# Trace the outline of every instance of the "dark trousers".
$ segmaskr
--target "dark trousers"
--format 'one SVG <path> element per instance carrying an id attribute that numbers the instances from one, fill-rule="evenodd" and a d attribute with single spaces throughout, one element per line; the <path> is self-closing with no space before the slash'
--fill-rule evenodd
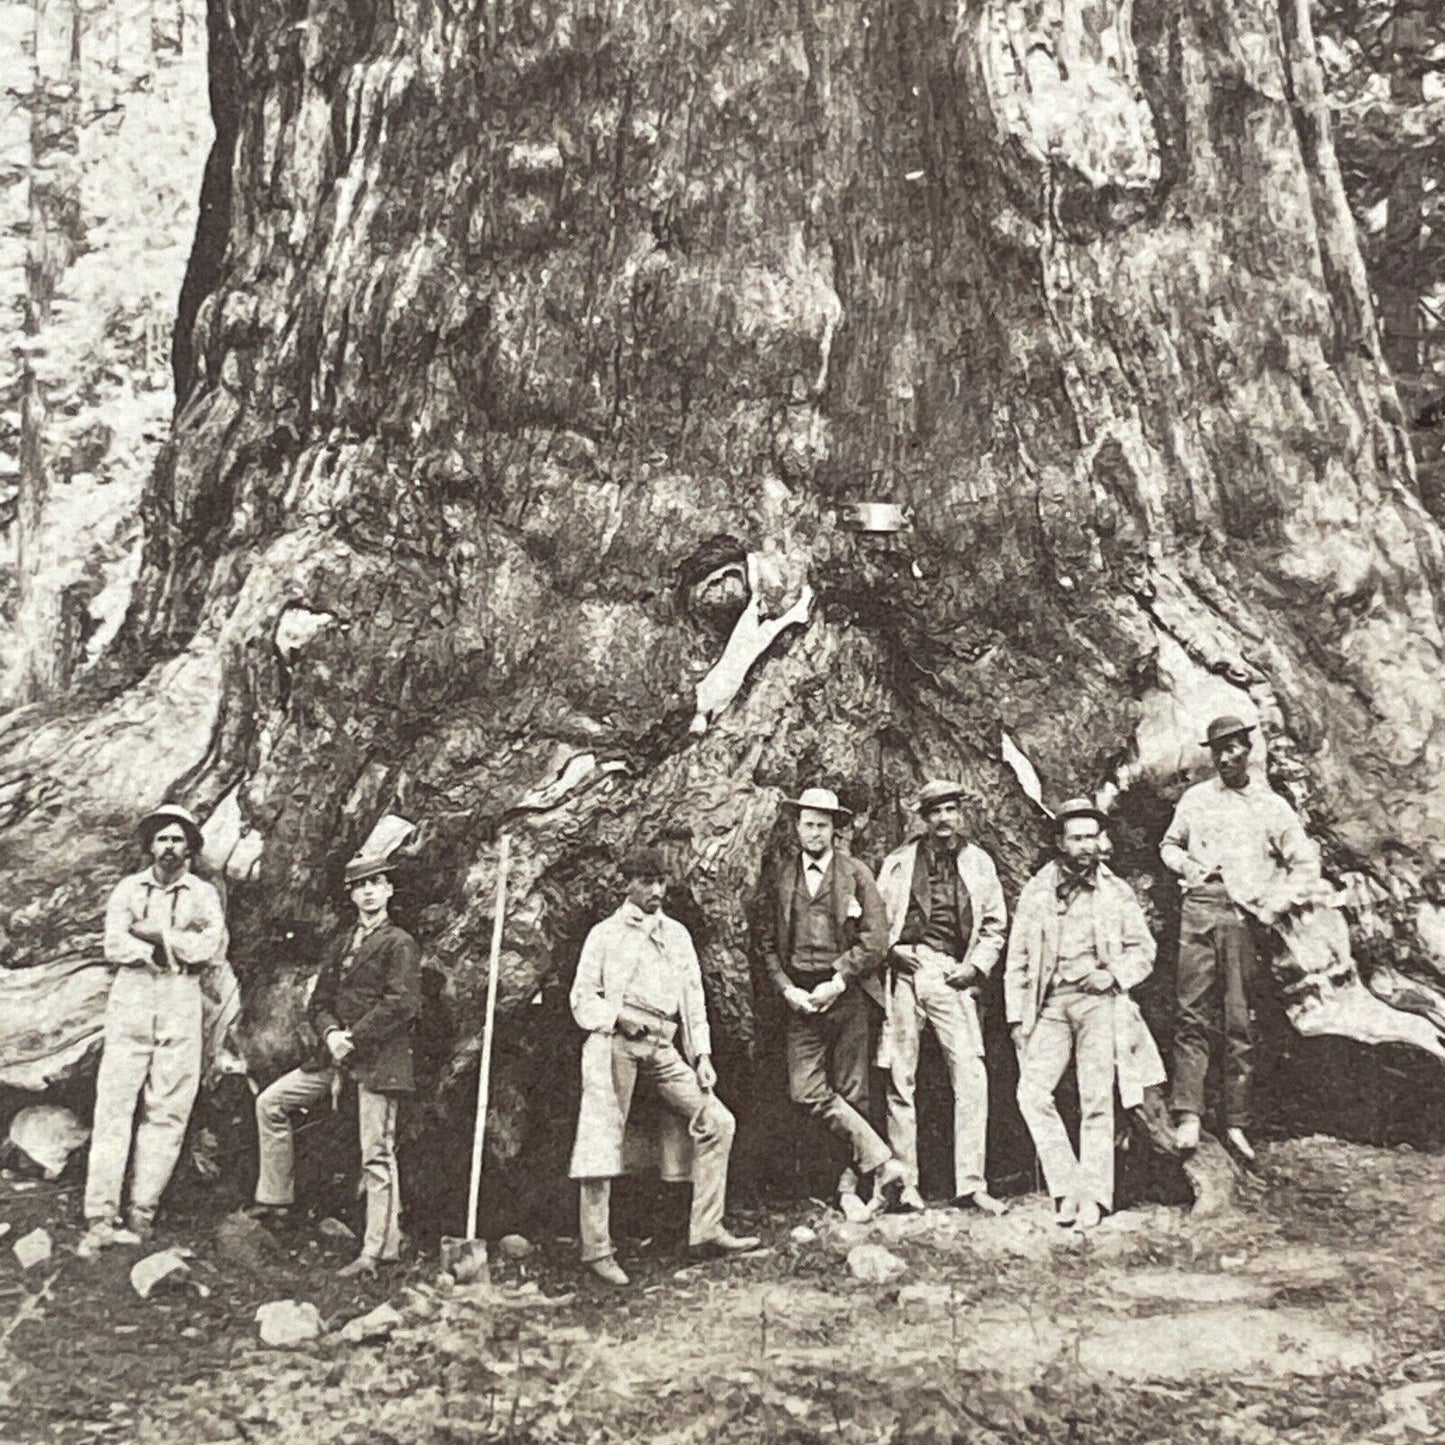
<path id="1" fill-rule="evenodd" d="M 1177 981 L 1179 1011 L 1175 1030 L 1172 1105 L 1176 1112 L 1204 1114 L 1205 1086 L 1212 1043 L 1223 1035 L 1225 1056 L 1225 1107 L 1228 1126 L 1245 1128 L 1250 1124 L 1253 1038 L 1251 1003 L 1257 959 L 1257 947 L 1253 922 L 1237 907 L 1229 902 L 1186 898 L 1182 906 Z"/>
<path id="2" fill-rule="evenodd" d="M 851 985 L 826 1013 L 814 1015 L 788 1013 L 786 1046 L 790 1097 L 849 1145 L 853 1161 L 862 1172 L 871 1172 L 889 1159 L 892 1152 L 865 1118 L 869 1083 L 869 1002 L 860 988 Z"/>

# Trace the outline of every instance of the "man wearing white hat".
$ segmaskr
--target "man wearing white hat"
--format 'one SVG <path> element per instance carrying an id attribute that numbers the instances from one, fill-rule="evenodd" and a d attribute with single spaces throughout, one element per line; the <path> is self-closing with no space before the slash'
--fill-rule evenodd
<path id="1" fill-rule="evenodd" d="M 414 938 L 389 919 L 394 860 L 358 856 L 346 864 L 345 881 L 358 921 L 334 938 L 325 955 L 307 1010 L 308 1020 L 322 1047 L 306 1063 L 275 1080 L 256 1100 L 260 1160 L 254 1213 L 284 1215 L 295 1201 L 294 1154 L 290 1114 L 327 1097 L 343 1073 L 355 1079 L 358 1088 L 360 1152 L 366 1199 L 365 1233 L 359 1257 L 339 1272 L 344 1276 L 375 1272 L 380 1263 L 397 1260 L 400 1247 L 400 1187 L 394 1146 L 399 1098 L 413 1090 L 412 1026 L 420 1013 L 420 950 Z"/>
<path id="2" fill-rule="evenodd" d="M 975 987 L 995 969 L 1003 947 L 1008 914 L 994 862 L 984 850 L 961 839 L 960 786 L 934 779 L 921 788 L 916 807 L 927 831 L 887 856 L 879 872 L 878 887 L 889 919 L 890 960 L 897 974 L 890 1005 L 891 1050 L 888 1096 L 888 1136 L 910 1175 L 899 1202 L 906 1209 L 919 1210 L 915 1089 L 922 1030 L 926 1023 L 933 1028 L 945 1060 L 953 1093 L 954 1199 L 989 1214 L 1001 1214 L 1007 1207 L 988 1193 L 985 1178 L 988 1084 Z"/>
<path id="3" fill-rule="evenodd" d="M 1226 1054 L 1224 1088 L 1227 1141 L 1247 1162 L 1255 1157 L 1250 1140 L 1253 1036 L 1251 1006 L 1258 951 L 1255 928 L 1270 926 L 1319 886 L 1320 855 L 1290 804 L 1250 770 L 1252 725 L 1227 714 L 1210 722 L 1203 745 L 1210 750 L 1216 776 L 1190 787 L 1181 798 L 1159 849 L 1163 862 L 1178 875 L 1183 893 L 1177 978 L 1178 1014 L 1172 1103 L 1178 1124 L 1176 1144 L 1185 1151 L 1199 1145 L 1211 1040 L 1223 1034 Z"/>
<path id="4" fill-rule="evenodd" d="M 833 848 L 836 825 L 852 816 L 831 789 L 809 788 L 783 805 L 796 811 L 797 850 L 790 849 L 760 912 L 759 950 L 769 976 L 788 1008 L 786 1043 L 790 1096 L 848 1145 L 852 1160 L 838 1187 L 844 1210 L 855 1202 L 859 1176 L 872 1176 L 878 1201 L 901 1189 L 908 1175 L 904 1165 L 864 1117 L 868 1089 L 870 997 L 881 1007 L 884 996 L 878 970 L 887 948 L 887 921 L 874 879 L 863 863 Z"/>
<path id="5" fill-rule="evenodd" d="M 222 904 L 215 889 L 190 871 L 191 860 L 201 851 L 202 837 L 196 818 L 183 807 L 167 803 L 143 817 L 138 829 L 151 866 L 122 880 L 112 892 L 105 912 L 104 949 L 107 962 L 116 970 L 107 1005 L 84 1201 L 88 1229 L 81 1246 L 84 1255 L 111 1244 L 141 1242 L 151 1231 L 159 1203 L 179 1156 L 200 1080 L 202 1059 L 202 999 L 199 972 L 224 950 L 226 934 Z M 129 1162 L 129 1203 L 121 1226 L 121 1199 Z"/>
<path id="6" fill-rule="evenodd" d="M 1162 1061 L 1128 992 L 1151 974 L 1156 947 L 1134 890 L 1100 861 L 1105 818 L 1086 798 L 1066 801 L 1057 814 L 1059 856 L 1025 884 L 1016 906 L 1005 972 L 1005 1009 L 1021 1065 L 1017 1097 L 1057 1209 L 1059 1225 L 1092 1229 L 1114 1202 L 1114 1100 L 1116 1077 L 1137 1103 L 1143 1087 L 1163 1081 Z M 1053 1097 L 1071 1060 L 1075 1063 L 1080 1109 L 1079 1149 L 1074 1152 Z"/>

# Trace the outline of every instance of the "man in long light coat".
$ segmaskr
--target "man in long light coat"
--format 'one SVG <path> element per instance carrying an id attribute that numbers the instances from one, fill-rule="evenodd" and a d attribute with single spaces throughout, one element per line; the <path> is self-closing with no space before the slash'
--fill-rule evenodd
<path id="1" fill-rule="evenodd" d="M 934 1029 L 948 1069 L 953 1095 L 954 1199 L 990 1214 L 1000 1214 L 1007 1207 L 988 1193 L 985 1177 L 988 1083 L 976 986 L 991 974 L 1002 952 L 1007 916 L 1003 892 L 993 860 L 981 847 L 961 840 L 960 787 L 954 783 L 933 779 L 921 788 L 916 806 L 927 832 L 888 855 L 880 870 L 877 884 L 887 912 L 891 963 L 896 975 L 890 1002 L 891 1055 L 889 1059 L 888 1132 L 890 1144 L 909 1172 L 899 1205 L 917 1211 L 925 1207 L 918 1191 L 916 1080 L 922 1030 L 926 1023 Z"/>
<path id="2" fill-rule="evenodd" d="M 717 1082 L 699 963 L 688 930 L 661 911 L 669 871 L 660 849 L 639 849 L 621 861 L 628 894 L 618 910 L 589 931 L 569 998 L 574 1018 L 587 1035 L 582 1054 L 582 1097 L 569 1174 L 579 1180 L 581 1259 L 602 1280 L 621 1287 L 630 1281 L 616 1260 L 610 1232 L 610 1182 L 623 1171 L 623 1140 L 634 1091 L 639 1075 L 670 1113 L 686 1124 L 692 1148 L 689 1248 L 699 1255 L 733 1254 L 757 1247 L 759 1239 L 730 1234 L 723 1222 L 728 1161 L 735 1130 L 733 1115 L 712 1092 Z"/>
<path id="3" fill-rule="evenodd" d="M 1099 861 L 1104 816 L 1086 799 L 1072 799 L 1058 811 L 1059 858 L 1045 866 L 1024 888 L 1016 906 L 1005 971 L 1005 1005 L 1020 1063 L 1018 1102 L 1036 1147 L 1048 1187 L 1058 1204 L 1058 1223 L 1088 1230 L 1114 1205 L 1114 1092 L 1117 1078 L 1127 1104 L 1139 1102 L 1143 1088 L 1164 1081 L 1162 1062 L 1129 991 L 1149 977 L 1157 949 L 1134 890 Z M 1076 1063 L 1081 1122 L 1079 1151 L 1074 1152 L 1053 1097 L 1071 1058 Z"/>

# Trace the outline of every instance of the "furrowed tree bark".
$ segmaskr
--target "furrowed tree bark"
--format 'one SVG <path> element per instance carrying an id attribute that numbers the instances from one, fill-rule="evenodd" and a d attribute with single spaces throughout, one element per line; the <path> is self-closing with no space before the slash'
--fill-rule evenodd
<path id="1" fill-rule="evenodd" d="M 233 941 L 256 1071 L 280 1067 L 320 929 L 337 918 L 340 864 L 386 808 L 422 822 L 408 912 L 445 977 L 460 1033 L 443 1075 L 473 1063 L 497 834 L 513 836 L 491 1167 L 520 1180 L 560 1175 L 577 1043 L 563 1000 L 583 931 L 616 897 L 615 850 L 684 826 L 677 909 L 696 928 L 716 1023 L 738 1078 L 757 1026 L 744 909 L 787 791 L 820 777 L 844 783 L 868 813 L 856 848 L 874 856 L 897 841 L 922 774 L 962 778 L 971 830 L 998 858 L 1012 898 L 1035 860 L 1043 817 L 999 756 L 1004 729 L 1036 766 L 1049 800 L 1096 788 L 1116 795 L 1116 861 L 1151 892 L 1166 936 L 1175 904 L 1153 849 L 1210 714 L 1253 704 L 1265 725 L 1272 776 L 1297 798 L 1352 899 L 1358 961 L 1390 960 L 1426 990 L 1445 962 L 1436 903 L 1445 854 L 1441 535 L 1408 490 L 1411 463 L 1333 154 L 1305 0 L 1081 0 L 689 5 L 661 0 L 529 5 L 213 0 L 213 27 L 237 57 L 208 186 L 227 208 L 226 248 L 195 308 L 188 389 L 147 499 L 144 571 L 115 659 L 118 691 L 14 719 L 0 743 L 0 886 L 12 965 L 40 964 L 88 949 L 134 811 L 170 792 L 213 816 L 211 850 L 228 864 Z M 1350 968 L 1293 984 L 1300 1027 L 1355 1032 L 1423 1016 L 1378 1008 Z M 841 523 L 862 500 L 909 508 L 912 527 L 886 538 Z"/>

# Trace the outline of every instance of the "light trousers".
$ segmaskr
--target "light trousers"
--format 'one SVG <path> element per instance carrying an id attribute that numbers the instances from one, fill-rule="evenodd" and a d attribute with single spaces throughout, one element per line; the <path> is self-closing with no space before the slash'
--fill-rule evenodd
<path id="1" fill-rule="evenodd" d="M 143 1224 L 152 1222 L 180 1154 L 200 1080 L 202 1060 L 202 1003 L 199 979 L 193 975 L 161 972 L 147 966 L 123 966 L 115 976 L 107 1003 L 84 1200 L 84 1214 L 89 1222 L 118 1218 L 128 1162 L 130 1167 L 130 1210 Z"/>
<path id="2" fill-rule="evenodd" d="M 938 970 L 925 967 L 913 975 L 900 975 L 892 995 L 892 1057 L 887 1094 L 887 1132 L 894 1154 L 905 1164 L 910 1185 L 918 1186 L 916 1097 L 916 1079 L 923 1027 L 932 1026 L 945 1059 L 953 1095 L 954 1193 L 959 1198 L 985 1190 L 985 1160 L 988 1113 L 988 1079 L 974 1000 L 970 995 L 947 984 Z"/>
<path id="3" fill-rule="evenodd" d="M 1049 992 L 1037 1021 L 1022 1050 L 1017 1096 L 1020 1110 L 1029 1129 L 1051 1195 L 1113 1208 L 1114 1176 L 1115 996 L 1090 994 L 1064 986 Z M 1072 1057 L 1076 1065 L 1080 1111 L 1080 1141 L 1077 1155 L 1060 1118 L 1054 1095 Z"/>
<path id="4" fill-rule="evenodd" d="M 687 1121 L 693 1152 L 691 1175 L 692 1193 L 688 1243 L 700 1245 L 722 1230 L 728 1163 L 735 1131 L 735 1118 L 716 1096 L 701 1089 L 695 1072 L 672 1044 L 654 1037 L 631 1041 L 614 1034 L 612 1042 L 613 1083 L 624 1126 L 639 1075 L 667 1109 Z M 610 1231 L 610 1178 L 580 1178 L 579 1183 L 579 1228 L 581 1260 L 588 1263 L 614 1254 Z"/>
<path id="5" fill-rule="evenodd" d="M 366 1221 L 361 1253 L 372 1259 L 390 1261 L 399 1257 L 401 1200 L 395 1150 L 395 1135 L 398 1104 L 397 1096 L 377 1093 L 358 1083 L 358 1119 L 362 1173 L 366 1199 Z M 295 1199 L 293 1136 L 290 1115 L 297 1110 L 329 1096 L 333 1070 L 295 1069 L 277 1079 L 258 1096 L 256 1103 L 259 1149 L 259 1175 L 254 1199 L 261 1205 L 289 1206 Z"/>

